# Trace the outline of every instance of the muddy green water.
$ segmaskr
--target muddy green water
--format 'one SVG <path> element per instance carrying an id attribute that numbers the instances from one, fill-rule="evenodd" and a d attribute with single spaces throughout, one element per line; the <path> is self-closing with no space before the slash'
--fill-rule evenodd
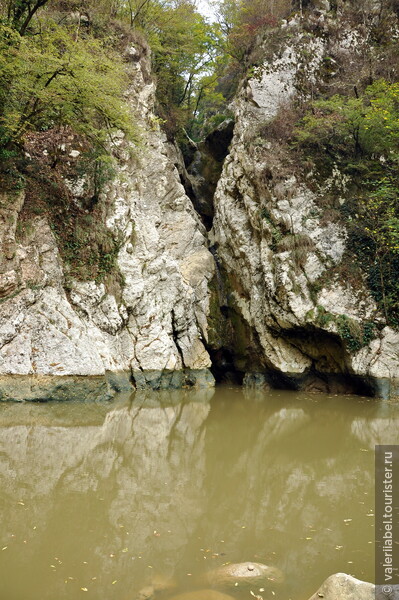
<path id="1" fill-rule="evenodd" d="M 215 391 L 139 393 L 131 397 L 120 397 L 110 404 L 0 404 L 0 506 L 2 519 L 0 549 L 0 600 L 136 600 L 139 591 L 155 577 L 174 579 L 178 591 L 206 587 L 200 582 L 205 572 L 227 562 L 255 561 L 278 566 L 285 574 L 285 583 L 268 585 L 261 593 L 264 599 L 306 600 L 329 574 L 343 570 L 365 580 L 374 579 L 374 444 L 379 443 L 399 443 L 399 407 L 385 403 L 351 397 L 310 396 L 293 392 L 254 393 L 235 388 L 219 388 Z M 252 598 L 248 590 L 235 588 L 233 594 L 240 600 Z M 159 598 L 168 599 L 174 593 L 165 593 Z"/>

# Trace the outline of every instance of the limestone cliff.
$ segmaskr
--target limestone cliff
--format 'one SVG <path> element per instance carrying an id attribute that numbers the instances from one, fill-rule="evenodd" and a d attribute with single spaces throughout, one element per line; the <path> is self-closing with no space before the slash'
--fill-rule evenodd
<path id="1" fill-rule="evenodd" d="M 229 119 L 193 150 L 193 163 L 184 165 L 180 151 L 166 140 L 154 112 L 154 84 L 149 74 L 148 52 L 134 45 L 125 54 L 131 82 L 125 98 L 140 129 L 141 144 L 133 147 L 121 136 L 113 141 L 112 152 L 117 162 L 114 175 L 88 203 L 87 191 L 93 184 L 85 170 L 78 141 L 73 136 L 59 143 L 59 152 L 72 175 L 62 174 L 71 199 L 67 212 L 61 201 L 42 211 L 31 201 L 29 187 L 0 194 L 0 398 L 67 398 L 72 386 L 78 396 L 99 392 L 107 398 L 114 390 L 148 386 L 156 388 L 214 384 L 211 368 L 216 377 L 257 385 L 396 396 L 399 390 L 399 334 L 387 325 L 361 274 L 356 280 L 346 275 L 348 231 L 335 210 L 348 202 L 348 180 L 337 168 L 329 178 L 298 166 L 298 156 L 290 150 L 283 133 L 290 119 L 290 101 L 306 101 L 325 86 L 347 87 L 369 76 L 369 68 L 378 74 L 384 64 L 370 34 L 378 3 L 367 3 L 368 16 L 361 24 L 342 18 L 323 1 L 319 11 L 283 22 L 260 48 L 258 64 L 243 82 L 234 101 L 235 127 L 229 150 L 233 121 Z M 34 152 L 46 155 L 47 150 L 28 143 L 26 161 L 34 161 Z M 64 235 L 63 229 L 84 232 L 79 238 Z M 79 376 L 88 376 L 83 390 Z M 96 243 L 102 252 L 93 253 Z"/>
<path id="2" fill-rule="evenodd" d="M 133 46 L 128 52 L 131 85 L 126 95 L 134 118 L 140 126 L 141 138 L 139 147 L 131 147 L 121 138 L 114 141 L 113 152 L 117 159 L 116 175 L 101 194 L 94 210 L 81 211 L 92 219 L 90 228 L 105 227 L 117 252 L 115 264 L 111 265 L 111 275 L 117 272 L 119 284 L 114 286 L 93 280 L 78 280 L 60 251 L 60 243 L 46 214 L 35 215 L 29 207 L 22 234 L 18 236 L 18 225 L 29 190 L 22 190 L 17 194 L 3 194 L 0 199 L 0 237 L 2 245 L 0 268 L 0 375 L 31 375 L 31 379 L 15 386 L 12 379 L 3 379 L 0 398 L 17 397 L 25 398 L 46 397 L 47 376 L 99 376 L 101 381 L 106 372 L 132 374 L 136 388 L 150 384 L 155 387 L 212 384 L 209 356 L 204 346 L 207 337 L 208 283 L 214 272 L 213 258 L 206 246 L 205 230 L 182 186 L 175 165 L 174 150 L 161 132 L 153 112 L 155 87 L 147 73 L 149 59 Z M 67 181 L 76 206 L 83 206 L 86 183 L 84 175 Z M 64 144 L 61 148 L 70 163 L 78 163 L 80 151 Z M 128 377 L 111 378 L 115 388 L 131 386 Z M 63 397 L 63 385 L 69 379 L 60 379 L 56 394 L 52 383 L 51 397 Z M 69 259 L 75 260 L 73 248 Z"/>
<path id="3" fill-rule="evenodd" d="M 244 83 L 234 103 L 236 122 L 230 153 L 226 159 L 214 200 L 215 216 L 210 237 L 221 270 L 223 283 L 216 294 L 225 316 L 213 320 L 212 337 L 215 355 L 225 357 L 226 370 L 239 370 L 248 384 L 267 384 L 327 391 L 344 389 L 386 395 L 397 394 L 399 370 L 399 334 L 387 326 L 361 275 L 355 282 L 349 278 L 345 266 L 351 259 L 347 252 L 347 232 L 343 220 L 334 218 L 348 200 L 347 181 L 337 169 L 329 179 L 298 165 L 298 155 L 291 151 L 284 138 L 284 129 L 289 126 L 291 101 L 307 100 L 325 85 L 345 87 L 361 81 L 372 72 L 377 74 L 384 63 L 369 34 L 379 7 L 364 2 L 368 20 L 357 24 L 325 10 L 315 11 L 303 20 L 295 18 L 285 23 L 263 47 L 264 59 Z M 325 69 L 326 62 L 335 64 L 334 69 Z M 368 329 L 375 326 L 375 332 L 368 336 Z"/>

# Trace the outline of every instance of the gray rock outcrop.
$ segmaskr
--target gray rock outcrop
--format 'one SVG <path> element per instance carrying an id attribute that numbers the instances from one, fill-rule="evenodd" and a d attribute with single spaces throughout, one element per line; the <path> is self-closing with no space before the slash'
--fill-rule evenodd
<path id="1" fill-rule="evenodd" d="M 327 17 L 322 13 L 313 24 L 315 33 L 311 33 L 294 19 L 280 30 L 280 47 L 271 58 L 255 69 L 254 75 L 244 83 L 234 103 L 236 124 L 230 152 L 225 161 L 214 199 L 215 216 L 210 237 L 223 282 L 218 291 L 218 300 L 226 317 L 219 319 L 213 341 L 215 351 L 233 357 L 234 368 L 253 386 L 256 382 L 317 391 L 376 393 L 385 397 L 397 395 L 399 390 L 399 333 L 384 325 L 384 319 L 362 278 L 354 282 L 345 276 L 343 267 L 349 259 L 346 251 L 348 234 L 344 224 L 326 213 L 322 204 L 334 188 L 339 206 L 346 202 L 347 180 L 338 170 L 316 186 L 310 172 L 308 179 L 302 178 L 284 137 L 292 99 L 300 102 L 309 99 L 321 83 L 321 69 L 326 56 L 335 53 L 352 65 L 364 49 L 367 36 L 348 24 L 339 24 L 340 34 L 331 34 Z M 377 324 L 374 339 L 365 340 L 364 329 L 370 321 Z M 350 343 L 357 335 L 360 341 L 354 349 Z M 233 323 L 234 330 L 232 334 L 227 322 Z M 267 373 L 266 382 L 261 375 Z"/>
<path id="2" fill-rule="evenodd" d="M 309 600 L 319 600 L 320 598 L 326 600 L 397 600 L 399 597 L 399 586 L 377 586 L 371 583 L 362 581 L 350 575 L 343 573 L 337 573 L 327 578 L 316 593 Z"/>
<path id="3" fill-rule="evenodd" d="M 323 201 L 334 194 L 338 208 L 347 202 L 348 180 L 337 168 L 326 178 L 303 177 L 285 139 L 291 100 L 308 101 L 322 85 L 353 86 L 344 68 L 335 82 L 335 65 L 346 63 L 364 80 L 370 63 L 361 57 L 374 53 L 366 27 L 339 21 L 340 14 L 327 14 L 328 2 L 321 2 L 314 14 L 281 23 L 276 48 L 264 48 L 266 58 L 242 84 L 234 103 L 235 120 L 226 120 L 200 144 L 191 148 L 191 164 L 183 165 L 181 152 L 162 135 L 154 110 L 155 87 L 149 75 L 149 54 L 133 46 L 126 55 L 131 84 L 125 97 L 140 131 L 140 143 L 135 148 L 120 135 L 113 140 L 112 152 L 116 159 L 115 176 L 95 199 L 96 206 L 85 209 L 85 194 L 90 183 L 88 174 L 64 179 L 74 205 L 95 229 L 99 222 L 114 251 L 102 250 L 102 277 L 78 276 L 68 261 L 73 259 L 74 245 L 62 239 L 47 213 L 26 208 L 29 189 L 0 193 L 0 399 L 66 398 L 75 389 L 84 394 L 82 377 L 91 377 L 89 396 L 108 397 L 116 390 L 214 385 L 210 367 L 217 376 L 253 387 L 285 387 L 319 392 L 354 393 L 392 397 L 399 395 L 399 333 L 388 326 L 362 275 L 354 281 L 346 275 L 348 232 L 342 220 L 333 217 L 337 210 L 324 210 Z M 70 164 L 80 164 L 82 152 L 71 145 L 62 149 Z"/>
<path id="4" fill-rule="evenodd" d="M 26 397 L 46 396 L 47 376 L 103 376 L 107 372 L 131 372 L 136 387 L 180 387 L 184 385 L 213 385 L 213 379 L 208 369 L 211 363 L 204 345 L 207 339 L 208 283 L 214 272 L 214 260 L 206 246 L 205 230 L 182 186 L 175 165 L 174 150 L 160 131 L 153 112 L 155 86 L 146 76 L 146 57 L 138 61 L 133 47 L 129 67 L 131 85 L 126 97 L 142 134 L 139 147 L 132 147 L 121 138 L 114 140 L 113 152 L 117 159 L 116 176 L 100 196 L 99 205 L 109 233 L 119 248 L 114 269 L 118 269 L 122 284 L 118 295 L 101 282 L 80 280 L 69 275 L 69 266 L 61 257 L 57 240 L 45 215 L 33 216 L 22 238 L 17 236 L 17 222 L 24 205 L 25 192 L 0 196 L 0 237 L 2 245 L 0 268 L 0 376 L 31 375 Z M 81 202 L 86 183 L 84 178 L 67 183 L 77 205 Z M 3 398 L 16 397 L 14 385 L 3 380 Z M 68 156 L 78 160 L 79 151 L 71 151 Z"/>

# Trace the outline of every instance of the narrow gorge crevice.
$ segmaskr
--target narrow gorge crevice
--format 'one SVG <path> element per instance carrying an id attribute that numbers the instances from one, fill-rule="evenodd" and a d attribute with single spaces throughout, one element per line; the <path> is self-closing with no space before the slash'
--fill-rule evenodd
<path id="1" fill-rule="evenodd" d="M 224 160 L 228 154 L 234 131 L 234 119 L 227 119 L 207 135 L 204 140 L 195 143 L 187 134 L 178 148 L 179 159 L 176 165 L 179 173 L 180 178 L 185 190 L 207 231 L 212 228 L 214 213 L 214 195 L 222 172 Z"/>

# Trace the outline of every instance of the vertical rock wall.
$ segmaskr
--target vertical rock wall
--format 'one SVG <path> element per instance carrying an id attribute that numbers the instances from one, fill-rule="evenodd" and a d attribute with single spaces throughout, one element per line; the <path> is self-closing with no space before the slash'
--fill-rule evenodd
<path id="1" fill-rule="evenodd" d="M 0 270 L 0 374 L 3 378 L 0 397 L 45 397 L 50 386 L 52 397 L 64 397 L 67 376 L 89 376 L 102 378 L 106 372 L 127 373 L 124 377 L 112 377 L 112 384 L 118 389 L 129 386 L 130 373 L 136 386 L 163 387 L 189 385 L 213 385 L 213 379 L 209 371 L 210 359 L 204 345 L 207 339 L 208 283 L 214 272 L 213 258 L 207 249 L 205 230 L 182 186 L 175 165 L 174 150 L 161 132 L 153 111 L 155 88 L 148 75 L 148 56 L 139 56 L 137 48 L 131 48 L 127 56 L 131 85 L 126 96 L 140 131 L 141 142 L 135 148 L 122 138 L 114 140 L 113 152 L 117 159 L 116 176 L 100 195 L 96 211 L 119 249 L 114 271 L 118 271 L 119 286 L 118 294 L 103 282 L 92 280 L 78 280 L 72 276 L 70 266 L 63 260 L 47 216 L 31 214 L 23 236 L 17 237 L 18 215 L 23 211 L 26 189 L 14 195 L 4 193 L 0 199 L 2 248 Z M 86 182 L 85 177 L 67 182 L 77 206 L 82 204 Z M 72 163 L 79 160 L 79 151 L 63 147 Z M 16 386 L 8 375 L 32 376 Z M 62 376 L 55 393 L 55 379 L 47 376 Z"/>
<path id="2" fill-rule="evenodd" d="M 384 319 L 361 277 L 354 282 L 345 277 L 347 231 L 341 221 L 334 220 L 326 210 L 326 198 L 336 193 L 338 207 L 347 201 L 346 179 L 338 171 L 315 186 L 314 172 L 304 177 L 297 165 L 298 157 L 287 145 L 284 133 L 290 118 L 290 102 L 308 100 L 325 82 L 326 57 L 334 55 L 351 68 L 352 78 L 365 76 L 367 52 L 376 55 L 364 25 L 357 28 L 323 11 L 316 11 L 305 20 L 294 19 L 275 32 L 278 49 L 264 48 L 265 61 L 243 85 L 234 104 L 236 120 L 234 135 L 214 199 L 215 217 L 210 237 L 222 272 L 223 290 L 219 289 L 218 299 L 224 312 L 217 325 L 218 334 L 213 341 L 215 352 L 225 356 L 228 369 L 239 370 L 245 382 L 251 385 L 275 385 L 321 391 L 354 391 L 373 394 L 396 395 L 398 391 L 399 361 L 399 334 L 384 324 Z M 350 331 L 358 331 L 361 339 L 369 321 L 377 324 L 375 337 L 354 350 L 350 345 Z M 336 80 L 328 72 L 328 85 L 347 85 L 345 67 L 341 67 Z"/>

